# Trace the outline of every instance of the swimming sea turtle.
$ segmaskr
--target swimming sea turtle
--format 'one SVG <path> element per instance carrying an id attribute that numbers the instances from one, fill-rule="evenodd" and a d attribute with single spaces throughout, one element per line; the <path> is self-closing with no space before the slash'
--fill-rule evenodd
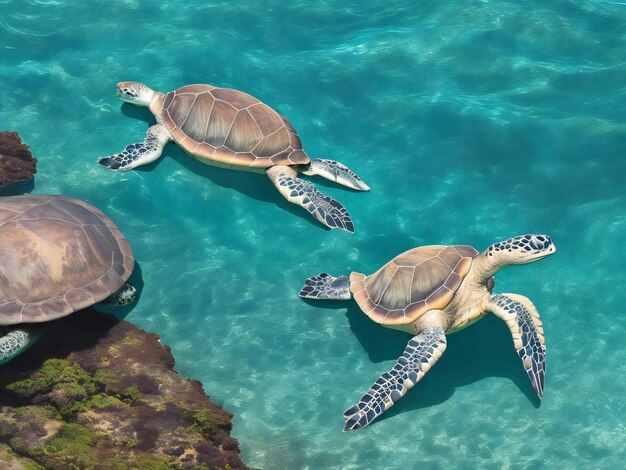
<path id="1" fill-rule="evenodd" d="M 63 196 L 24 195 L 0 198 L 0 299 L 0 364 L 7 362 L 31 346 L 40 336 L 40 328 L 24 324 L 48 322 L 100 302 L 109 305 L 128 305 L 136 299 L 136 289 L 126 282 L 134 267 L 134 258 L 129 244 L 114 224 L 104 213 L 83 201 Z"/>
<path id="2" fill-rule="evenodd" d="M 154 161 L 159 158 L 166 143 L 173 141 L 193 157 L 205 164 L 232 169 L 266 173 L 275 186 L 288 201 L 302 206 L 329 228 L 339 228 L 353 233 L 354 229 L 352 220 L 344 206 L 332 198 L 323 194 L 310 182 L 297 178 L 299 172 L 309 175 L 319 175 L 356 190 L 368 191 L 369 187 L 352 171 L 340 163 L 325 159 L 310 159 L 303 149 L 300 139 L 290 123 L 273 109 L 251 96 L 240 91 L 201 84 L 189 85 L 165 94 L 153 90 L 143 84 L 135 82 L 122 82 L 117 85 L 117 96 L 124 102 L 149 108 L 156 118 L 157 124 L 150 127 L 143 142 L 128 145 L 121 153 L 99 159 L 99 165 L 114 170 L 128 170 Z"/>
<path id="3" fill-rule="evenodd" d="M 492 294 L 495 273 L 507 265 L 531 263 L 554 253 L 556 248 L 549 236 L 528 234 L 496 243 L 480 254 L 471 246 L 426 246 L 413 249 L 398 256 L 369 276 L 354 272 L 349 276 L 334 277 L 325 273 L 309 278 L 300 293 L 301 297 L 313 299 L 349 299 L 353 296 L 362 310 L 369 318 L 385 327 L 402 330 L 414 335 L 393 368 L 381 375 L 359 402 L 344 412 L 345 431 L 361 428 L 368 425 L 395 403 L 426 374 L 446 349 L 446 335 L 457 331 L 478 320 L 490 311 L 504 320 L 512 333 L 514 345 L 539 399 L 543 396 L 545 369 L 545 346 L 542 325 L 537 310 L 528 298 L 515 294 Z"/>

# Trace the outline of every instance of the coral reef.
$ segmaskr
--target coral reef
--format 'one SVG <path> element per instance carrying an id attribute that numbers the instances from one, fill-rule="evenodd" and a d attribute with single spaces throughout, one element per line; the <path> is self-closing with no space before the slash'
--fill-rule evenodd
<path id="1" fill-rule="evenodd" d="M 8 131 L 0 132 L 0 186 L 12 183 L 30 180 L 36 172 L 36 164 L 37 160 L 33 157 L 27 145 L 23 144 L 18 133 Z"/>
<path id="2" fill-rule="evenodd" d="M 199 382 L 183 379 L 173 370 L 174 360 L 169 348 L 161 344 L 156 335 L 147 333 L 129 323 L 89 309 L 48 324 L 44 336 L 32 349 L 0 368 L 0 468 L 92 469 L 224 469 L 247 468 L 240 459 L 238 442 L 230 436 L 231 415 L 208 398 Z"/>

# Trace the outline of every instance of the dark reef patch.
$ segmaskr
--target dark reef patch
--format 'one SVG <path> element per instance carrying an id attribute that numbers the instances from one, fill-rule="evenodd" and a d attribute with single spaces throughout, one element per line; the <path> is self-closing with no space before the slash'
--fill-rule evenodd
<path id="1" fill-rule="evenodd" d="M 0 132 L 0 186 L 30 180 L 36 172 L 36 165 L 37 161 L 32 155 L 29 149 L 28 145 L 22 143 L 20 136 L 17 132 L 5 131 Z"/>
<path id="2" fill-rule="evenodd" d="M 157 335 L 150 334 L 127 322 L 88 309 L 49 324 L 42 339 L 26 353 L 0 367 L 0 467 L 64 469 L 74 468 L 121 469 L 210 469 L 247 468 L 240 458 L 238 442 L 230 436 L 232 415 L 208 398 L 199 382 L 183 379 L 173 370 L 174 360 L 169 348 L 160 343 Z"/>

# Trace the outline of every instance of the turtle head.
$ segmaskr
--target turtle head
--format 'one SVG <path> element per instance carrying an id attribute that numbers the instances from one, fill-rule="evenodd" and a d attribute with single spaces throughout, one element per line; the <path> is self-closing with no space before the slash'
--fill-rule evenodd
<path id="1" fill-rule="evenodd" d="M 491 245 L 485 252 L 487 258 L 492 258 L 496 262 L 503 265 L 516 264 L 527 264 L 539 260 L 556 252 L 556 248 L 552 240 L 549 236 L 541 234 L 524 234 L 526 235 L 517 236 Z"/>
<path id="2" fill-rule="evenodd" d="M 149 106 L 156 92 L 140 82 L 121 82 L 117 84 L 117 96 L 121 101 L 139 106 Z"/>
<path id="3" fill-rule="evenodd" d="M 556 252 L 556 248 L 552 240 L 549 236 L 541 234 L 525 234 L 495 243 L 487 248 L 484 252 L 474 258 L 474 266 L 473 268 L 479 282 L 487 282 L 487 287 L 493 289 L 493 285 L 489 286 L 489 280 L 498 271 L 506 266 L 532 263 L 548 256 Z"/>

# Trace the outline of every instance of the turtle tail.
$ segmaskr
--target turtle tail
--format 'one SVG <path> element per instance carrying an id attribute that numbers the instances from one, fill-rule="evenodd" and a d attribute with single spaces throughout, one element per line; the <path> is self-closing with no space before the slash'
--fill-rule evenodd
<path id="1" fill-rule="evenodd" d="M 299 297 L 311 299 L 325 299 L 348 300 L 351 298 L 350 287 L 350 282 L 348 276 L 341 276 L 337 278 L 332 276 L 324 272 L 306 279 L 304 287 L 300 291 Z"/>

